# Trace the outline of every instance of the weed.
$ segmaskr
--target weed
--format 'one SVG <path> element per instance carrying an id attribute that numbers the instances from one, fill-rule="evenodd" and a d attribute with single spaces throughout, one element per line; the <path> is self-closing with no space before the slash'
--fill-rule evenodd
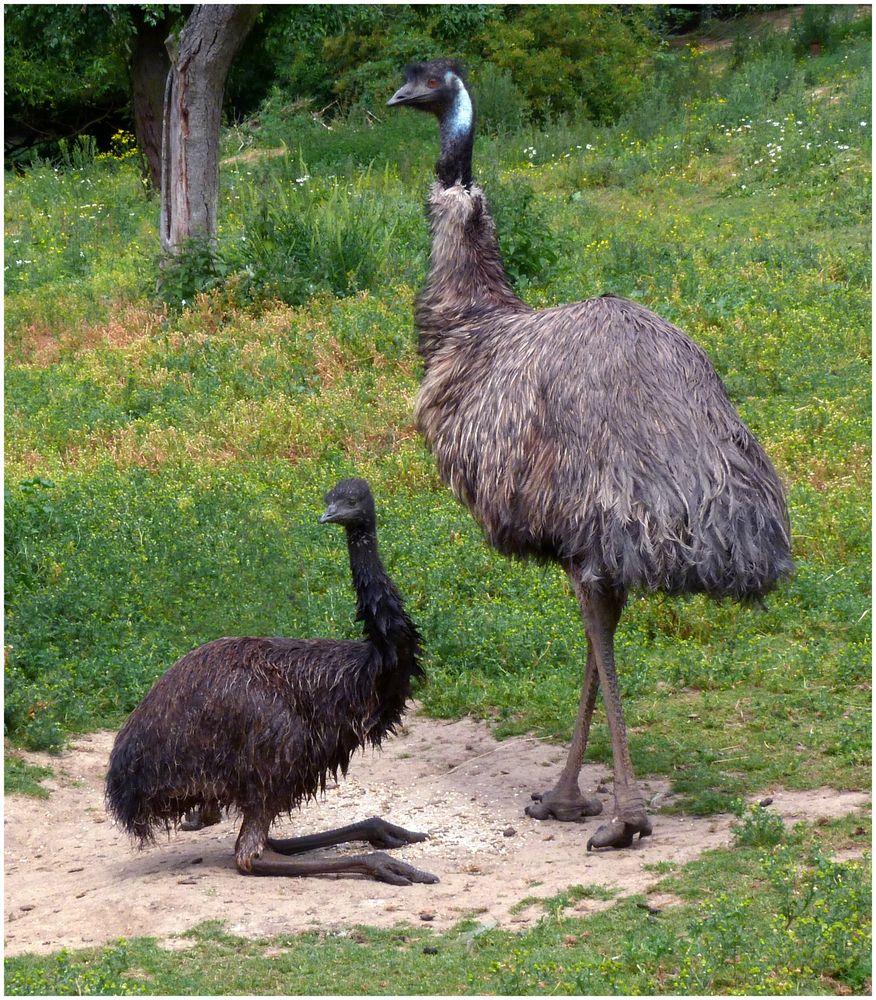
<path id="1" fill-rule="evenodd" d="M 747 811 L 742 814 L 740 821 L 731 825 L 734 842 L 737 846 L 750 847 L 771 847 L 781 843 L 785 836 L 785 827 L 782 818 L 776 813 L 770 811 L 766 808 L 756 804 L 749 807 Z"/>
<path id="2" fill-rule="evenodd" d="M 4 794 L 21 794 L 28 795 L 38 798 L 47 798 L 49 794 L 48 790 L 39 783 L 45 779 L 51 777 L 53 772 L 50 768 L 28 764 L 21 756 L 13 753 L 6 753 L 4 760 Z"/>

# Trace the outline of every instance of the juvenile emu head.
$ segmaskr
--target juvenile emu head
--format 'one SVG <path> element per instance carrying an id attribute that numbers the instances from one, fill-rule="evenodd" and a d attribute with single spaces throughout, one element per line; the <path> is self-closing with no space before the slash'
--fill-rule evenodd
<path id="1" fill-rule="evenodd" d="M 319 519 L 319 524 L 336 523 L 348 528 L 373 533 L 376 529 L 376 517 L 374 500 L 369 485 L 363 478 L 348 478 L 341 481 L 325 495 L 326 510 Z"/>

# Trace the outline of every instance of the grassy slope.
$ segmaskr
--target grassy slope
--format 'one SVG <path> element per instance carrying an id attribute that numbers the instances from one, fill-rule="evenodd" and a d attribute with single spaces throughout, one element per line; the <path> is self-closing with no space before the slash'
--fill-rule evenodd
<path id="1" fill-rule="evenodd" d="M 429 684 L 420 691 L 428 711 L 450 716 L 468 712 L 496 720 L 499 734 L 527 731 L 567 740 L 574 716 L 584 645 L 575 608 L 556 569 L 508 563 L 485 548 L 472 521 L 443 488 L 409 421 L 419 373 L 410 321 L 413 292 L 422 279 L 426 238 L 419 207 L 434 153 L 430 124 L 407 116 L 370 130 L 328 133 L 309 122 L 274 123 L 265 141 L 289 145 L 289 156 L 238 161 L 226 167 L 222 216 L 227 243 L 256 270 L 283 248 L 239 249 L 272 182 L 297 191 L 287 210 L 313 212 L 311 280 L 317 296 L 301 306 L 246 305 L 246 277 L 164 319 L 149 304 L 156 206 L 144 201 L 130 163 L 85 161 L 63 171 L 40 167 L 7 182 L 7 700 L 7 732 L 30 746 L 55 746 L 66 732 L 117 723 L 175 657 L 196 643 L 224 633 L 355 634 L 342 539 L 314 524 L 323 490 L 353 470 L 372 479 L 380 502 L 383 552 L 427 639 Z M 476 155 L 496 203 L 506 250 L 527 301 L 544 305 L 610 290 L 645 302 L 686 329 L 711 355 L 732 397 L 789 484 L 798 572 L 761 613 L 707 602 L 633 598 L 617 637 L 623 692 L 637 771 L 670 776 L 686 808 L 707 813 L 768 785 L 869 787 L 869 44 L 852 38 L 836 52 L 800 65 L 769 51 L 731 73 L 716 73 L 714 57 L 683 57 L 647 105 L 616 130 L 566 129 L 480 141 Z M 370 290 L 339 299 L 326 261 L 353 268 Z M 355 237 L 374 242 L 370 272 L 346 254 Z M 598 719 L 592 752 L 610 760 L 607 733 Z M 528 203 L 514 191 L 523 182 L 535 193 Z M 342 233 L 329 228 L 340 217 L 353 219 Z"/>

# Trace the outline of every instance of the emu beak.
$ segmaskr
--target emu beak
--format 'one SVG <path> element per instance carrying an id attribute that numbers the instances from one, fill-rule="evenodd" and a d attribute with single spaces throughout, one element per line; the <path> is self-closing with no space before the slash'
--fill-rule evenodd
<path id="1" fill-rule="evenodd" d="M 412 84 L 406 84 L 399 88 L 396 92 L 387 102 L 387 106 L 394 106 L 408 103 L 417 96 L 416 89 Z"/>
<path id="2" fill-rule="evenodd" d="M 330 523 L 334 521 L 337 514 L 336 504 L 332 503 L 327 508 L 323 515 L 319 519 L 320 524 Z"/>

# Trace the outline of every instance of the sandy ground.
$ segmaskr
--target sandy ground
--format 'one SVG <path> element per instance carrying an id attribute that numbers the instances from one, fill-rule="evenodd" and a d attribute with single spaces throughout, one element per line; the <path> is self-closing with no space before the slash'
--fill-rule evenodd
<path id="1" fill-rule="evenodd" d="M 439 876 L 440 884 L 396 887 L 356 877 L 296 879 L 243 878 L 232 862 L 237 823 L 232 819 L 195 833 L 179 832 L 150 849 L 138 853 L 105 816 L 102 797 L 103 777 L 114 734 L 105 731 L 81 738 L 60 758 L 28 753 L 27 759 L 53 767 L 49 800 L 14 795 L 5 802 L 5 875 L 6 953 L 43 952 L 94 945 L 122 937 L 153 935 L 171 947 L 186 945 L 174 937 L 205 920 L 221 919 L 230 933 L 256 937 L 314 929 L 339 930 L 361 924 L 384 926 L 407 922 L 445 929 L 469 915 L 481 922 L 521 929 L 534 924 L 544 912 L 540 905 L 514 908 L 525 897 L 549 897 L 575 884 L 615 887 L 623 894 L 647 891 L 659 877 L 644 867 L 659 861 L 686 863 L 705 849 L 729 843 L 731 816 L 701 818 L 660 815 L 655 809 L 668 800 L 666 782 L 644 782 L 654 827 L 654 835 L 627 851 L 587 854 L 584 844 L 601 819 L 582 824 L 540 823 L 522 814 L 531 791 L 551 787 L 564 757 L 563 748 L 525 737 L 496 743 L 486 725 L 468 720 L 446 723 L 410 713 L 404 731 L 377 753 L 357 754 L 347 779 L 274 829 L 280 837 L 318 831 L 377 814 L 393 822 L 431 834 L 428 841 L 403 848 L 396 855 Z M 821 790 L 801 793 L 773 790 L 774 807 L 789 821 L 841 816 L 869 803 L 868 795 Z M 581 785 L 589 790 L 611 778 L 603 764 L 586 767 Z M 575 907 L 581 915 L 609 904 L 582 899 Z M 362 851 L 362 845 L 334 850 Z M 661 896 L 654 905 L 671 904 Z"/>

